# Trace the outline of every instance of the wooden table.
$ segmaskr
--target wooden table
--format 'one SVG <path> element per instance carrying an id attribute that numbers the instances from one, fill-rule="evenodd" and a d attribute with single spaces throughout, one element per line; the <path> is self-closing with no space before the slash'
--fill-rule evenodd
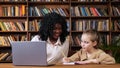
<path id="1" fill-rule="evenodd" d="M 11 63 L 0 63 L 0 68 L 120 68 L 120 64 L 109 65 L 99 64 L 95 64 L 81 65 L 62 65 L 61 63 L 61 65 L 47 66 L 15 66 Z"/>

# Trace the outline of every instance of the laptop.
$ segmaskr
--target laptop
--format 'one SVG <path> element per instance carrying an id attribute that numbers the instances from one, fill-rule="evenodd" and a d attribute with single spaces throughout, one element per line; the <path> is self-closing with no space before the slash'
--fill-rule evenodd
<path id="1" fill-rule="evenodd" d="M 11 41 L 10 44 L 11 42 L 12 52 L 12 59 L 13 65 L 34 65 L 47 66 L 52 64 L 48 64 L 47 61 L 47 55 L 46 46 L 46 42 L 44 41 L 39 41 L 35 42 L 31 41 Z"/>

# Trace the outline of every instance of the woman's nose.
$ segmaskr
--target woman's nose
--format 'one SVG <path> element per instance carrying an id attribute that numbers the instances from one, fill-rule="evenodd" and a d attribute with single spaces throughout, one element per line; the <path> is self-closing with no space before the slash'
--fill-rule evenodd
<path id="1" fill-rule="evenodd" d="M 61 33 L 61 30 L 57 29 L 54 31 L 57 33 Z"/>

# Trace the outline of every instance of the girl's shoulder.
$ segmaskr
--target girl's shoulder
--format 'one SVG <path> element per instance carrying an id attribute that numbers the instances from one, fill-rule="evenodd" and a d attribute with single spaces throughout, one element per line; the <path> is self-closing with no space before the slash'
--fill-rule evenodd
<path id="1" fill-rule="evenodd" d="M 97 49 L 96 53 L 94 54 L 97 54 L 102 55 L 107 53 L 101 49 Z"/>
<path id="2" fill-rule="evenodd" d="M 104 53 L 106 53 L 101 49 L 97 49 L 97 52 Z"/>

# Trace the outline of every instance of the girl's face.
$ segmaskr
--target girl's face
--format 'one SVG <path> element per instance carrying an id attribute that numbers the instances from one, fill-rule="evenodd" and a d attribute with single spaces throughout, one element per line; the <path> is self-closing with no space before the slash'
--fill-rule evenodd
<path id="1" fill-rule="evenodd" d="M 94 50 L 94 46 L 96 46 L 96 41 L 94 41 L 94 42 L 90 40 L 91 36 L 92 35 L 84 34 L 83 34 L 81 38 L 81 45 L 82 49 L 88 52 L 90 52 L 93 48 Z"/>
<path id="2" fill-rule="evenodd" d="M 58 39 L 58 36 L 59 38 L 62 32 L 62 26 L 61 25 L 57 23 L 58 24 L 55 24 L 53 31 L 53 39 L 56 40 Z"/>

